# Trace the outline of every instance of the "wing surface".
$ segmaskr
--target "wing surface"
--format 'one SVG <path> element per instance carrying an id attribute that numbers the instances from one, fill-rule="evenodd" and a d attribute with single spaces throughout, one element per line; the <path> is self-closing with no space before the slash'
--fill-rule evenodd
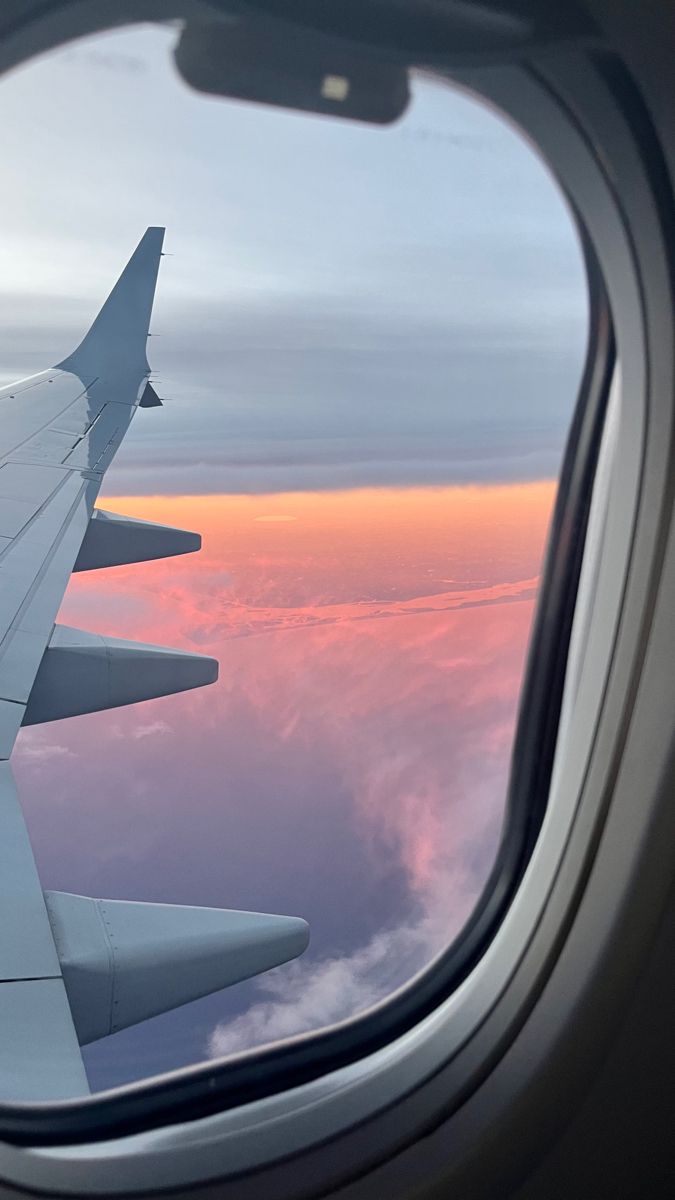
<path id="1" fill-rule="evenodd" d="M 56 615 L 87 531 L 103 476 L 122 440 L 148 383 L 147 338 L 164 234 L 164 229 L 149 227 L 79 348 L 57 367 L 0 390 L 0 759 L 9 757 L 43 657 L 53 633 Z"/>
<path id="2" fill-rule="evenodd" d="M 71 572 L 195 551 L 200 545 L 199 535 L 94 509 L 102 480 L 138 407 L 156 407 L 161 403 L 150 383 L 146 346 L 164 234 L 163 228 L 148 228 L 95 320 L 77 349 L 53 368 L 0 390 L 0 1096 L 4 1099 L 43 1100 L 81 1095 L 88 1089 L 79 1045 L 284 962 L 305 950 L 308 928 L 300 918 L 94 899 L 53 892 L 43 893 L 8 761 L 20 726 L 104 709 L 211 683 L 217 678 L 217 662 L 205 656 L 108 638 L 54 624 Z"/>

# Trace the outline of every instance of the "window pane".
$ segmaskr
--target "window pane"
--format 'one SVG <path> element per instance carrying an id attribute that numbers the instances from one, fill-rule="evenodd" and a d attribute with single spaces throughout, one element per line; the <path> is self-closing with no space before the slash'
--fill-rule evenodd
<path id="1" fill-rule="evenodd" d="M 220 661 L 220 680 L 212 687 L 23 730 L 12 763 L 43 887 L 81 895 L 298 915 L 310 922 L 311 944 L 295 961 L 90 1044 L 82 1051 L 93 1091 L 331 1024 L 390 994 L 442 950 L 466 921 L 492 866 L 501 830 L 517 705 L 559 465 L 580 378 L 587 328 L 584 270 L 572 219 L 549 172 L 513 128 L 473 98 L 438 81 L 416 77 L 409 112 L 391 127 L 377 128 L 202 97 L 183 86 L 170 62 L 174 31 L 142 29 L 83 41 L 12 74 L 0 89 L 6 188 L 3 208 L 0 358 L 5 383 L 46 368 L 77 344 L 147 224 L 167 224 L 167 233 L 148 351 L 164 409 L 140 410 L 103 484 L 101 508 L 202 533 L 200 554 L 81 573 L 72 578 L 58 621 L 84 630 L 209 653 Z"/>

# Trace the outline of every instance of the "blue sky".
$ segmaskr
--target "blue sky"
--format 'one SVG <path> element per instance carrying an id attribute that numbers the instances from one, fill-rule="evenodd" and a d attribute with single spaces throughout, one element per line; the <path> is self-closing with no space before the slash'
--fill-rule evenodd
<path id="1" fill-rule="evenodd" d="M 0 241 L 0 374 L 7 382 L 48 366 L 76 345 L 147 224 L 168 226 L 149 351 L 165 407 L 139 412 L 105 483 L 106 503 L 120 497 L 201 497 L 251 496 L 251 562 L 227 541 L 227 504 L 204 554 L 156 573 L 102 574 L 90 593 L 73 588 L 61 619 L 125 636 L 166 636 L 219 654 L 222 681 L 214 691 L 25 731 L 16 756 L 16 771 L 44 886 L 113 896 L 298 912 L 311 919 L 313 942 L 303 961 L 100 1043 L 86 1052 L 93 1084 L 101 1087 L 337 1019 L 385 994 L 439 949 L 487 871 L 498 833 L 545 506 L 536 483 L 556 476 L 581 367 L 587 321 L 583 269 L 570 215 L 546 168 L 507 123 L 469 97 L 432 80 L 415 80 L 411 108 L 401 121 L 383 130 L 200 97 L 181 84 L 170 61 L 173 30 L 143 28 L 72 45 L 8 76 L 0 89 L 0 135 L 5 183 Z M 289 508 L 288 493 L 308 495 L 292 520 L 305 520 L 312 495 L 381 488 L 394 498 L 368 545 L 361 535 L 370 518 L 368 493 L 359 491 L 353 550 L 331 505 L 304 542 L 281 524 L 254 550 L 254 522 Z M 434 495 L 414 526 L 405 517 L 405 488 L 506 483 L 514 493 L 466 491 L 466 524 L 453 515 L 432 548 L 424 541 Z M 356 626 L 353 605 L 419 599 L 421 612 L 387 611 L 391 620 Z M 244 611 L 273 632 L 231 638 L 222 621 Z M 448 856 L 429 867 L 428 838 L 447 839 Z M 302 626 L 310 609 L 327 627 L 288 631 L 288 612 Z M 323 567 L 322 527 L 338 548 Z M 404 839 L 423 829 L 412 864 Z M 534 488 L 520 505 L 518 485 Z"/>

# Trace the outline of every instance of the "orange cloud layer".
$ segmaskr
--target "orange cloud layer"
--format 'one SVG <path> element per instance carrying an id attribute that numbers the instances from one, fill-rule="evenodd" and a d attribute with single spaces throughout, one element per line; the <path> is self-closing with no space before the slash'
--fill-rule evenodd
<path id="1" fill-rule="evenodd" d="M 213 740 L 205 755 L 217 756 L 222 731 L 243 705 L 250 706 L 272 739 L 304 746 L 310 771 L 312 746 L 332 747 L 336 768 L 353 796 L 362 836 L 388 845 L 419 893 L 436 889 L 465 859 L 467 849 L 499 825 L 518 695 L 544 543 L 555 489 L 552 483 L 249 496 L 116 497 L 115 511 L 199 530 L 204 537 L 201 554 L 75 576 L 59 619 L 112 634 L 213 650 L 222 662 L 219 688 L 179 701 L 183 724 L 190 713 Z"/>

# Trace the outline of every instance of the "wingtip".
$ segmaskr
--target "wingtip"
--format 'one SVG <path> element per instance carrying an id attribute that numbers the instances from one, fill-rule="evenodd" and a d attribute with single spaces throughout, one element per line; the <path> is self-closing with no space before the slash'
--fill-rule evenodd
<path id="1" fill-rule="evenodd" d="M 148 368 L 146 346 L 165 229 L 159 226 L 149 226 L 146 230 L 89 329 L 75 351 L 56 365 L 59 369 L 70 370 L 77 374 L 99 374 L 119 370 L 146 372 Z"/>
<path id="2" fill-rule="evenodd" d="M 139 243 L 137 249 L 142 246 L 151 248 L 151 250 L 161 256 L 162 252 L 166 230 L 165 226 L 148 226 Z"/>

